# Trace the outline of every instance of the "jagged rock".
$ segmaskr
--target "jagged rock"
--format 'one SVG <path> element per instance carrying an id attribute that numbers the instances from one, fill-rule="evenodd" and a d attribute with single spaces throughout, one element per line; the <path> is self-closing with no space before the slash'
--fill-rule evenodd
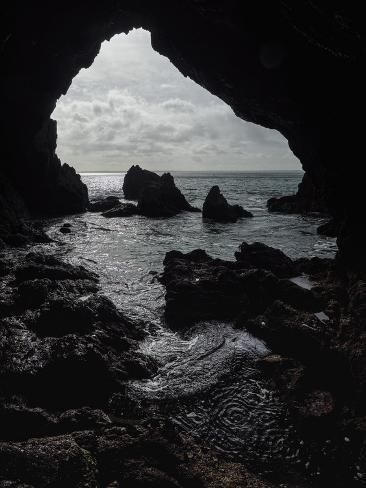
<path id="1" fill-rule="evenodd" d="M 106 413 L 99 409 L 92 409 L 88 407 L 84 407 L 77 409 L 73 409 L 62 412 L 58 418 L 59 423 L 58 427 L 61 431 L 68 432 L 97 429 L 108 426 L 112 423 L 110 417 Z"/>
<path id="2" fill-rule="evenodd" d="M 213 319 L 234 319 L 241 314 L 248 315 L 257 314 L 265 311 L 268 306 L 276 300 L 280 299 L 300 310 L 315 312 L 323 310 L 321 300 L 310 290 L 305 289 L 285 279 L 280 279 L 272 273 L 263 269 L 256 269 L 255 262 L 251 265 L 248 260 L 243 268 L 242 263 L 226 261 L 211 258 L 203 250 L 196 250 L 186 254 L 175 251 L 167 252 L 164 261 L 164 270 L 161 280 L 166 289 L 166 302 L 165 315 L 171 326 L 190 325 L 194 321 Z"/>
<path id="3" fill-rule="evenodd" d="M 103 216 L 107 218 L 122 217 L 128 217 L 139 213 L 136 205 L 129 203 L 121 203 L 107 211 L 102 213 Z"/>
<path id="4" fill-rule="evenodd" d="M 15 276 L 18 283 L 35 279 L 48 278 L 54 280 L 73 280 L 84 279 L 94 281 L 98 281 L 98 276 L 94 273 L 81 266 L 73 266 L 58 259 L 51 255 L 30 253 L 27 257 L 27 262 L 19 266 L 15 271 Z"/>
<path id="5" fill-rule="evenodd" d="M 138 165 L 134 165 L 129 168 L 124 178 L 123 187 L 123 191 L 126 199 L 134 200 L 138 200 L 141 194 L 145 187 L 153 183 L 160 183 L 160 176 L 153 172 L 143 169 Z"/>
<path id="6" fill-rule="evenodd" d="M 327 214 L 329 213 L 329 209 L 326 203 L 324 193 L 319 188 L 315 186 L 308 174 L 305 173 L 301 182 L 298 186 L 298 190 L 296 194 L 288 196 L 284 196 L 279 198 L 272 198 L 267 201 L 267 207 L 270 212 L 293 213 L 298 213 L 302 214 L 307 213 L 320 213 Z"/>
<path id="7" fill-rule="evenodd" d="M 90 202 L 88 206 L 88 210 L 91 212 L 105 212 L 117 206 L 120 202 L 119 198 L 115 196 L 108 196 L 108 197 Z"/>
<path id="8" fill-rule="evenodd" d="M 147 366 L 146 360 L 136 353 L 137 341 L 144 336 L 142 327 L 127 320 L 107 298 L 95 294 L 98 276 L 84 268 L 65 263 L 51 255 L 39 253 L 30 253 L 23 258 L 24 262 L 15 269 L 16 280 L 1 293 L 0 348 L 0 359 L 2 366 L 0 373 L 1 390 L 8 394 L 15 393 L 21 395 L 35 406 L 55 409 L 104 404 L 115 391 L 120 391 L 122 383 L 133 377 L 143 378 L 147 376 L 152 365 Z"/>
<path id="9" fill-rule="evenodd" d="M 245 322 L 245 326 L 248 330 L 262 338 L 275 350 L 285 354 L 289 354 L 306 362 L 314 362 L 322 358 L 322 361 L 326 361 L 327 354 L 330 354 L 331 345 L 336 335 L 336 331 L 332 328 L 332 324 L 326 325 L 313 314 L 305 313 L 285 304 L 281 300 L 276 300 L 266 310 L 264 314 L 256 317 Z"/>
<path id="10" fill-rule="evenodd" d="M 187 211 L 198 212 L 199 210 L 189 204 L 182 193 L 175 185 L 174 179 L 170 173 L 165 173 L 156 181 L 150 183 L 146 186 L 144 186 L 139 196 L 137 208 L 140 214 L 150 217 L 171 217 L 182 211 Z"/>
<path id="11" fill-rule="evenodd" d="M 251 244 L 244 242 L 240 246 L 238 252 L 235 252 L 235 257 L 238 263 L 243 267 L 263 269 L 271 271 L 276 275 L 283 278 L 295 277 L 298 273 L 294 262 L 280 250 L 259 242 L 255 242 Z"/>
<path id="12" fill-rule="evenodd" d="M 253 217 L 252 213 L 245 210 L 241 206 L 237 205 L 229 205 L 225 197 L 222 195 L 218 186 L 213 186 L 209 192 L 205 200 L 203 207 L 202 213 L 202 217 L 213 220 L 219 222 L 236 222 L 238 218 L 245 217 Z"/>
<path id="13" fill-rule="evenodd" d="M 23 480 L 22 482 L 38 488 L 45 488 L 51 486 L 61 486 L 73 488 L 89 487 L 94 488 L 98 487 L 96 476 L 96 464 L 89 452 L 79 446 L 71 436 L 50 437 L 42 439 L 33 439 L 19 443 L 0 443 L 0 479 L 15 481 Z"/>

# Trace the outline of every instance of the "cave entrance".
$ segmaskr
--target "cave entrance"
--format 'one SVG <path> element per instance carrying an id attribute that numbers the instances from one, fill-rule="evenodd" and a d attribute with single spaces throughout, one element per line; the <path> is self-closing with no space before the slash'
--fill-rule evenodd
<path id="1" fill-rule="evenodd" d="M 151 170 L 190 171 L 294 170 L 299 168 L 299 163 L 288 147 L 287 142 L 280 133 L 239 119 L 228 105 L 179 72 L 167 58 L 157 53 L 151 46 L 150 33 L 142 29 L 134 29 L 128 34 L 117 35 L 103 43 L 99 54 L 90 69 L 82 69 L 74 79 L 68 93 L 59 100 L 53 115 L 58 123 L 58 155 L 62 161 L 71 163 L 79 172 L 102 171 L 125 171 L 134 161 Z"/>

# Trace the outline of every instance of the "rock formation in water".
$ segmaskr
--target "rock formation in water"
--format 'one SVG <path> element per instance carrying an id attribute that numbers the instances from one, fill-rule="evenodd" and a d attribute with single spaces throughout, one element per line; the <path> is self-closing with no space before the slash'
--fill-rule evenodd
<path id="1" fill-rule="evenodd" d="M 239 251 L 235 252 L 235 258 L 240 266 L 250 268 L 263 269 L 271 272 L 281 278 L 290 278 L 296 276 L 298 273 L 297 267 L 295 262 L 280 250 L 259 242 L 255 242 L 251 244 L 244 242 L 239 246 Z"/>
<path id="2" fill-rule="evenodd" d="M 106 211 L 102 213 L 103 216 L 107 218 L 124 217 L 128 217 L 134 215 L 139 214 L 139 212 L 137 206 L 131 203 L 119 203 L 119 204 Z"/>
<path id="3" fill-rule="evenodd" d="M 288 196 L 284 196 L 277 198 L 272 198 L 268 200 L 267 205 L 269 212 L 296 213 L 302 214 L 311 213 L 320 213 L 327 214 L 330 212 L 326 202 L 324 193 L 313 184 L 309 176 L 305 173 L 300 184 L 298 186 L 298 190 L 296 194 Z"/>
<path id="4" fill-rule="evenodd" d="M 126 199 L 134 200 L 138 200 L 142 193 L 145 187 L 151 184 L 160 182 L 160 176 L 153 172 L 148 170 L 143 169 L 138 165 L 134 165 L 129 168 L 124 178 L 123 189 L 124 195 Z"/>
<path id="5" fill-rule="evenodd" d="M 138 200 L 138 210 L 140 214 L 150 217 L 170 217 L 175 215 L 182 211 L 199 212 L 200 210 L 190 205 L 184 196 L 175 184 L 174 179 L 170 173 L 164 173 L 159 179 L 159 181 L 151 183 L 143 187 Z"/>
<path id="6" fill-rule="evenodd" d="M 242 206 L 238 205 L 230 205 L 222 194 L 219 187 L 215 184 L 210 190 L 204 202 L 202 212 L 202 217 L 208 219 L 213 220 L 217 222 L 236 222 L 239 218 L 246 217 L 252 217 L 251 212 L 246 211 Z"/>
<path id="7" fill-rule="evenodd" d="M 137 165 L 131 167 L 126 174 L 123 185 L 124 194 L 126 198 L 138 201 L 137 208 L 139 214 L 150 217 L 171 217 L 182 211 L 199 211 L 199 209 L 193 207 L 189 204 L 180 190 L 176 187 L 173 176 L 169 173 L 164 173 L 161 177 L 153 172 L 142 169 Z"/>
<path id="8" fill-rule="evenodd" d="M 109 196 L 107 197 L 91 201 L 88 206 L 88 210 L 91 212 L 105 212 L 117 206 L 120 202 L 119 198 L 115 196 Z"/>
<path id="9" fill-rule="evenodd" d="M 167 252 L 164 262 L 164 271 L 161 280 L 166 289 L 166 304 L 165 313 L 168 321 L 173 327 L 186 326 L 200 320 L 217 319 L 234 319 L 244 312 L 258 313 L 265 310 L 268 306 L 276 300 L 280 300 L 301 310 L 312 311 L 321 311 L 323 306 L 319 297 L 311 291 L 307 290 L 284 278 L 299 275 L 295 262 L 279 251 L 258 242 L 251 245 L 243 243 L 240 250 L 236 255 L 236 262 L 213 259 L 202 250 L 196 250 L 186 254 L 176 251 Z"/>

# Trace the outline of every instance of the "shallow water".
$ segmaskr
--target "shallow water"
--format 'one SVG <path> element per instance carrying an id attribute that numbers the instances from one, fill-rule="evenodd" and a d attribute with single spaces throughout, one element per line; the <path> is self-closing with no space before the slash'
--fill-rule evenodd
<path id="1" fill-rule="evenodd" d="M 191 204 L 201 207 L 205 196 L 212 185 L 218 184 L 230 203 L 239 203 L 254 214 L 254 218 L 241 220 L 234 224 L 203 223 L 200 213 L 184 213 L 169 219 L 150 219 L 139 216 L 127 218 L 106 219 L 99 214 L 90 213 L 50 222 L 49 234 L 60 242 L 49 246 L 72 262 L 84 265 L 98 272 L 101 277 L 102 292 L 107 295 L 130 317 L 150 324 L 150 334 L 141 346 L 142 352 L 154 358 L 159 363 L 159 371 L 153 379 L 129 384 L 129 394 L 136 401 L 169 402 L 171 418 L 178 428 L 190 433 L 230 455 L 274 466 L 285 461 L 306 466 L 311 465 L 308 448 L 289 421 L 286 408 L 258 372 L 254 361 L 268 353 L 265 344 L 243 331 L 235 330 L 231 324 L 216 322 L 204 323 L 182 336 L 165 328 L 162 318 L 164 303 L 164 289 L 155 277 L 161 271 L 165 253 L 173 249 L 187 252 L 197 248 L 205 249 L 212 256 L 233 260 L 235 250 L 243 240 L 250 242 L 260 241 L 281 249 L 291 257 L 312 256 L 332 257 L 336 249 L 334 239 L 316 235 L 316 229 L 324 220 L 316 216 L 281 215 L 268 213 L 265 205 L 268 198 L 295 192 L 302 176 L 301 172 L 277 173 L 188 173 L 174 174 L 176 183 Z M 111 175 L 83 175 L 83 180 L 88 186 L 91 199 L 111 195 L 122 197 L 123 174 Z M 73 232 L 68 235 L 61 234 L 58 229 L 64 220 L 72 223 Z M 303 276 L 299 284 L 306 287 L 312 285 Z"/>

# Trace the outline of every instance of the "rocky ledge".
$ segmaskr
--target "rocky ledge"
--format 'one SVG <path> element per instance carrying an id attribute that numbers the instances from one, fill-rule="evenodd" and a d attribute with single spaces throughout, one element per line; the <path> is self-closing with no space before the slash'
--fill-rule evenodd
<path id="1" fill-rule="evenodd" d="M 208 449 L 204 452 L 186 436 L 178 436 L 166 418 L 133 402 L 126 393 L 127 381 L 149 377 L 155 370 L 155 364 L 141 355 L 138 350 L 139 341 L 145 334 L 143 326 L 127 319 L 109 299 L 99 294 L 98 275 L 82 266 L 74 266 L 48 253 L 23 251 L 16 254 L 4 253 L 0 254 L 0 465 L 0 487 L 44 488 L 54 486 L 77 488 L 118 487 L 183 488 L 220 487 L 251 486 L 269 488 L 273 485 L 249 473 L 242 465 L 226 461 Z"/>
<path id="2" fill-rule="evenodd" d="M 221 192 L 219 187 L 215 184 L 210 190 L 207 196 L 203 205 L 202 216 L 204 218 L 213 220 L 217 222 L 236 222 L 239 218 L 246 217 L 253 217 L 252 213 L 246 210 L 240 205 L 230 205 L 225 198 Z"/>
<path id="3" fill-rule="evenodd" d="M 186 254 L 176 251 L 167 252 L 164 262 L 164 270 L 161 280 L 166 288 L 166 308 L 165 313 L 168 320 L 175 327 L 184 324 L 190 324 L 198 320 L 217 319 L 235 319 L 240 313 L 247 312 L 258 313 L 265 310 L 273 301 L 280 300 L 301 310 L 312 312 L 320 312 L 324 305 L 319 294 L 304 288 L 285 278 L 294 277 L 300 274 L 295 262 L 280 251 L 260 243 L 248 244 L 244 242 L 235 256 L 237 261 L 228 261 L 212 258 L 204 251 L 199 249 Z"/>
<path id="4" fill-rule="evenodd" d="M 331 479 L 335 486 L 346 486 L 362 479 L 366 470 L 365 448 L 366 386 L 365 308 L 366 282 L 360 275 L 349 275 L 334 260 L 317 258 L 292 260 L 280 251 L 259 243 L 249 244 L 243 243 L 235 256 L 237 261 L 227 261 L 212 258 L 201 249 L 185 254 L 175 251 L 166 254 L 164 264 L 165 268 L 161 279 L 166 288 L 166 320 L 171 327 L 183 328 L 202 320 L 233 320 L 236 325 L 263 339 L 272 352 L 258 361 L 258 366 L 277 392 L 286 402 L 299 432 L 311 443 L 326 477 L 319 486 L 327 486 Z M 325 455 L 318 443 L 321 438 L 330 448 Z"/>

